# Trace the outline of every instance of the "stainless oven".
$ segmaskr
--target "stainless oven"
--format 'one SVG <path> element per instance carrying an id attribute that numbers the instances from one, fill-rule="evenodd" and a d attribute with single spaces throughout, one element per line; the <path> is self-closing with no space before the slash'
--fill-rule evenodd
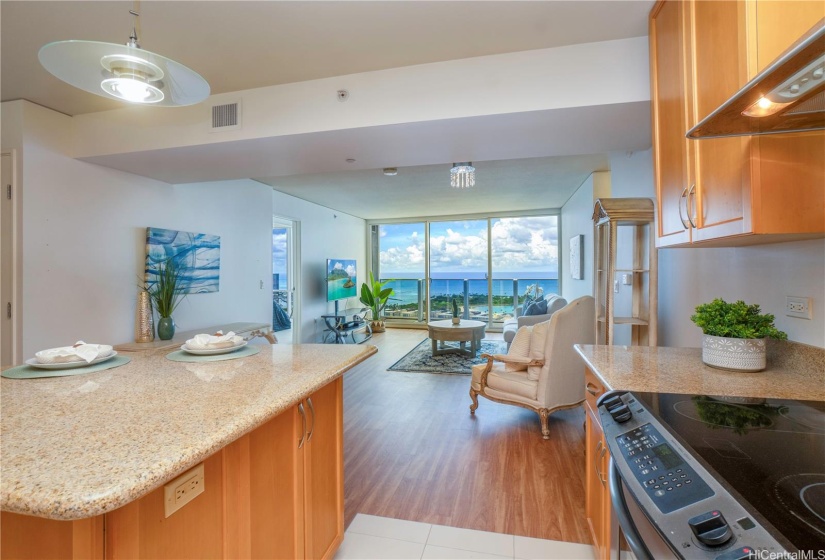
<path id="1" fill-rule="evenodd" d="M 638 560 L 672 558 L 732 560 L 736 559 L 777 558 L 788 552 L 802 551 L 816 559 L 825 548 L 825 403 L 668 394 L 610 392 L 599 398 L 598 408 L 610 457 L 609 480 L 615 528 L 611 557 L 623 558 L 631 552 Z"/>

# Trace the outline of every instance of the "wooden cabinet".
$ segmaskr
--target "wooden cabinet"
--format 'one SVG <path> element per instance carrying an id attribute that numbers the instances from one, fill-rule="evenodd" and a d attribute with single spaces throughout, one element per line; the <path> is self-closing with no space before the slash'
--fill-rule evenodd
<path id="1" fill-rule="evenodd" d="M 307 558 L 332 558 L 343 539 L 344 529 L 343 472 L 343 415 L 342 384 L 340 378 L 313 394 L 304 404 L 309 416 L 308 436 L 304 446 L 303 472 L 305 493 L 304 501 L 305 545 Z"/>
<path id="2" fill-rule="evenodd" d="M 609 452 L 605 444 L 604 437 L 595 406 L 595 401 L 605 390 L 601 383 L 587 368 L 585 373 L 587 392 L 585 409 L 586 413 L 586 513 L 597 560 L 608 560 L 611 556 L 611 505 L 607 481 L 607 469 L 609 461 Z"/>
<path id="3" fill-rule="evenodd" d="M 158 558 L 332 558 L 343 539 L 343 421 L 342 378 L 338 378 L 295 406 L 204 460 L 204 492 L 170 516 L 165 516 L 163 487 L 123 507 L 104 515 L 76 521 L 57 521 L 2 512 L 2 558 Z"/>
<path id="4" fill-rule="evenodd" d="M 651 85 L 652 89 L 654 167 L 658 205 L 658 246 L 683 246 L 697 243 L 718 246 L 760 243 L 825 236 L 825 165 L 821 156 L 825 151 L 825 133 L 817 132 L 763 136 L 687 140 L 684 133 L 725 101 L 825 15 L 825 2 L 777 2 L 766 0 L 722 0 L 717 2 L 665 0 L 655 4 L 650 16 Z"/>

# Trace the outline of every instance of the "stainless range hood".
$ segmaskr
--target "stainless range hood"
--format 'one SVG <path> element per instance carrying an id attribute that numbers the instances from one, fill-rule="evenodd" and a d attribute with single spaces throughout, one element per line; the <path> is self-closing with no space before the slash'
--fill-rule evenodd
<path id="1" fill-rule="evenodd" d="M 691 129 L 686 136 L 693 139 L 785 133 L 825 129 L 825 17 L 777 59 L 732 97 Z"/>

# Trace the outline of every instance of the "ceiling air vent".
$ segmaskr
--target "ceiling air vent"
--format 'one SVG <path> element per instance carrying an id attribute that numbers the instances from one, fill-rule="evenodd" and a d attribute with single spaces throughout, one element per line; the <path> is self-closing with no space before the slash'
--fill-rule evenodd
<path id="1" fill-rule="evenodd" d="M 218 105 L 212 107 L 212 111 L 211 132 L 231 130 L 240 128 L 240 102 Z"/>

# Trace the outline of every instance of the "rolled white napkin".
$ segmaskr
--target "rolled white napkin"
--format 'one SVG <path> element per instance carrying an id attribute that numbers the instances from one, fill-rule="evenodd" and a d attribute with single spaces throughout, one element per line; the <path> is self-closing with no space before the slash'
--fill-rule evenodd
<path id="1" fill-rule="evenodd" d="M 82 341 L 78 341 L 75 345 L 67 347 L 62 347 L 49 349 L 38 352 L 34 355 L 37 362 L 46 364 L 57 363 L 67 363 L 84 361 L 89 363 L 99 357 L 104 357 L 110 355 L 113 351 L 112 345 L 88 344 Z"/>
<path id="2" fill-rule="evenodd" d="M 225 335 L 219 330 L 215 335 L 203 334 L 199 334 L 192 338 L 186 341 L 186 346 L 191 349 L 196 350 L 203 350 L 224 348 L 228 348 L 239 345 L 243 342 L 243 338 L 236 335 L 232 330 Z"/>

